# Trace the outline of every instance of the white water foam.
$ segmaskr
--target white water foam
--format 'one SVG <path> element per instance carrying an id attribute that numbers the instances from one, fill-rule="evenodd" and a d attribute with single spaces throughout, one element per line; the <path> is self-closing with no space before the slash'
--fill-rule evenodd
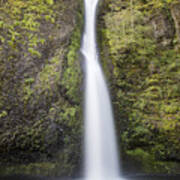
<path id="1" fill-rule="evenodd" d="M 85 179 L 90 180 L 111 180 L 122 179 L 119 166 L 116 140 L 111 103 L 106 83 L 99 63 L 99 59 L 97 51 L 96 42 L 96 33 L 95 29 L 96 25 L 96 11 L 98 3 L 98 0 L 84 0 L 85 8 L 85 27 L 82 44 L 81 51 L 84 56 L 85 60 L 86 69 L 85 74 L 86 79 L 85 80 L 85 164 Z"/>

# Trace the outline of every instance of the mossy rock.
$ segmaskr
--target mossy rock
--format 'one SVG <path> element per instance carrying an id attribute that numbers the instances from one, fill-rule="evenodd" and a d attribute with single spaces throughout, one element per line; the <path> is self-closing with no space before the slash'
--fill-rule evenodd
<path id="1" fill-rule="evenodd" d="M 179 108 L 180 104 L 179 81 L 179 74 L 180 70 L 179 63 L 179 50 L 177 47 L 178 43 L 175 32 L 175 28 L 177 32 L 177 19 L 180 15 L 176 13 L 176 18 L 170 9 L 179 1 L 140 1 L 136 0 L 127 2 L 123 1 L 108 0 L 103 2 L 100 7 L 100 11 L 98 17 L 98 30 L 101 61 L 110 86 L 115 116 L 115 122 L 117 126 L 117 133 L 120 144 L 124 152 L 133 152 L 128 154 L 138 158 L 142 157 L 143 166 L 147 171 L 161 172 L 173 172 L 173 166 L 168 165 L 167 161 L 172 161 L 179 164 L 179 156 L 178 154 L 180 147 L 176 140 L 179 139 L 180 133 L 178 129 L 179 125 Z M 155 169 L 157 166 L 157 171 Z"/>
<path id="2" fill-rule="evenodd" d="M 74 1 L 75 0 L 66 1 L 40 0 L 25 1 L 21 0 L 13 1 L 10 0 L 0 3 L 0 64 L 0 122 L 1 127 L 0 134 L 0 148 L 1 164 L 6 165 L 8 164 L 10 168 L 7 172 L 12 173 L 13 170 L 18 173 L 26 173 L 30 174 L 34 171 L 36 175 L 49 168 L 48 174 L 54 173 L 55 163 L 59 160 L 61 168 L 60 174 L 66 173 L 67 176 L 76 168 L 80 158 L 79 154 L 81 147 L 80 139 L 82 131 L 82 116 L 81 103 L 82 93 L 80 89 L 82 85 L 82 75 L 78 51 L 80 46 L 81 40 L 83 13 L 83 5 L 82 0 Z M 14 162 L 17 166 L 17 171 L 13 165 Z M 73 155 L 73 159 L 66 158 Z M 24 167 L 27 163 L 27 168 Z"/>

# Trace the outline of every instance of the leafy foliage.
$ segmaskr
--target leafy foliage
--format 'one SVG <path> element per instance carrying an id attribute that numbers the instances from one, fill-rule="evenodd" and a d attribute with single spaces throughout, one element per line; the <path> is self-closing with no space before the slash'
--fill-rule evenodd
<path id="1" fill-rule="evenodd" d="M 177 140 L 180 134 L 179 127 L 179 123 L 180 113 L 179 109 L 180 105 L 179 78 L 180 69 L 179 62 L 179 50 L 176 43 L 171 43 L 163 45 L 162 41 L 168 41 L 168 37 L 172 39 L 168 42 L 172 42 L 176 37 L 174 33 L 172 37 L 168 35 L 168 31 L 165 31 L 161 25 L 162 23 L 166 23 L 170 25 L 172 30 L 174 28 L 170 11 L 170 7 L 178 1 L 143 1 L 134 0 L 130 1 L 117 1 L 111 0 L 104 3 L 102 10 L 102 21 L 100 25 L 101 29 L 99 33 L 101 36 L 101 55 L 105 69 L 110 77 L 113 102 L 118 129 L 118 133 L 121 138 L 121 142 L 122 146 L 126 152 L 131 151 L 136 151 L 135 156 L 139 156 L 140 151 L 145 152 L 145 156 L 142 160 L 143 166 L 146 171 L 153 171 L 153 166 L 160 165 L 158 171 L 162 171 L 163 163 L 159 164 L 159 161 L 179 159 L 178 151 L 180 150 L 180 147 Z M 158 164 L 152 164 L 147 167 L 148 159 L 150 159 Z M 159 33 L 163 31 L 162 37 L 158 39 L 155 35 Z M 154 18 L 156 21 L 156 28 L 153 27 Z M 168 173 L 170 168 L 165 168 Z"/>
<path id="2" fill-rule="evenodd" d="M 17 173 L 24 170 L 28 173 L 32 173 L 33 167 L 37 166 L 45 170 L 44 174 L 52 173 L 57 165 L 57 160 L 59 168 L 58 175 L 63 173 L 70 174 L 78 164 L 80 147 L 81 125 L 82 114 L 80 106 L 80 94 L 81 77 L 80 64 L 77 51 L 80 45 L 80 39 L 82 19 L 82 0 L 75 1 L 73 0 L 68 1 L 58 0 L 60 1 L 48 0 L 8 0 L 6 1 L 0 1 L 0 127 L 0 154 L 2 162 L 30 163 L 26 170 L 22 164 L 19 169 L 13 167 L 7 168 L 3 168 L 4 173 L 9 172 L 14 169 Z M 39 162 L 49 165 L 50 171 Z M 41 172 L 36 171 L 37 174 Z"/>

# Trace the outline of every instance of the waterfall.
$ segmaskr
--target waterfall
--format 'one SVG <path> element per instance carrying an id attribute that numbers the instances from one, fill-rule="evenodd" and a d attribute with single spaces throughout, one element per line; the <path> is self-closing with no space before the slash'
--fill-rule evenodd
<path id="1" fill-rule="evenodd" d="M 98 0 L 84 0 L 85 8 L 85 28 L 82 41 L 81 51 L 84 57 L 86 66 L 85 75 L 85 133 L 85 178 L 93 180 L 107 180 L 120 179 L 117 148 L 116 141 L 112 111 L 112 109 L 109 95 L 105 80 L 99 62 L 99 58 L 96 45 L 96 11 L 98 3 Z"/>

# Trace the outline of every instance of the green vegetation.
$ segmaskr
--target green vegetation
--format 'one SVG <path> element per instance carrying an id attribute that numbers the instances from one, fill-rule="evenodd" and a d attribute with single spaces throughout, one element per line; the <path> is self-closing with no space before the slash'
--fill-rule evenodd
<path id="1" fill-rule="evenodd" d="M 111 89 L 115 114 L 119 137 L 121 137 L 120 141 L 125 152 L 134 157 L 141 157 L 142 165 L 146 172 L 155 172 L 156 166 L 158 172 L 170 172 L 174 168 L 168 168 L 167 161 L 179 161 L 179 156 L 180 146 L 178 142 L 178 138 L 180 134 L 179 130 L 180 110 L 179 112 L 180 102 L 180 86 L 179 82 L 180 66 L 179 62 L 180 58 L 179 51 L 180 53 L 179 45 L 177 39 L 178 31 L 180 27 L 174 25 L 180 15 L 173 16 L 173 13 L 180 5 L 177 1 L 137 1 L 139 0 L 119 1 L 112 0 L 106 1 L 102 4 L 99 25 L 100 44 L 102 61 L 105 70 L 111 85 Z"/>
<path id="2" fill-rule="evenodd" d="M 47 14 L 52 23 L 54 20 L 54 15 L 53 10 L 54 9 L 50 8 L 50 3 L 45 3 L 45 1 L 43 0 L 37 0 L 27 1 L 19 0 L 15 1 L 9 0 L 5 2 L 1 2 L 1 8 L 0 6 L 1 13 L 0 24 L 1 32 L 0 36 L 3 43 L 3 47 L 7 46 L 7 47 L 10 52 L 8 53 L 9 57 L 11 53 L 18 53 L 18 51 L 22 51 L 22 56 L 28 56 L 29 54 L 36 57 L 36 56 L 40 58 L 41 54 L 37 49 L 37 46 L 39 46 L 44 43 L 45 40 L 43 39 L 39 33 L 41 22 L 47 19 L 48 18 L 44 18 Z M 24 50 L 27 49 L 27 51 Z"/>
<path id="3" fill-rule="evenodd" d="M 35 174 L 56 174 L 56 167 L 58 166 L 58 175 L 69 175 L 73 172 L 79 161 L 79 153 L 81 149 L 80 139 L 82 129 L 81 94 L 80 89 L 82 82 L 82 78 L 80 64 L 78 56 L 78 50 L 80 46 L 80 42 L 82 26 L 82 0 L 75 1 L 73 0 L 68 1 L 58 0 L 60 1 L 48 0 L 8 0 L 6 1 L 0 1 L 0 127 L 0 155 L 2 168 L 0 168 L 1 174 L 16 173 Z M 46 170 L 46 173 L 41 172 Z"/>
<path id="4" fill-rule="evenodd" d="M 0 0 L 0 7 L 0 137 L 0 165 L 6 168 L 0 169 L 0 173 L 8 174 L 13 172 L 29 174 L 38 174 L 53 175 L 70 175 L 78 166 L 81 159 L 82 113 L 82 75 L 78 52 L 80 45 L 83 22 L 83 15 L 82 0 L 57 1 L 53 0 Z M 105 0 L 101 4 L 98 18 L 98 37 L 102 62 L 107 77 L 111 84 L 111 91 L 119 140 L 125 153 L 132 158 L 141 163 L 145 172 L 166 172 L 170 173 L 179 166 L 180 150 L 179 138 L 180 132 L 180 50 L 180 5 L 179 0 Z M 10 163 L 15 163 L 16 167 Z M 56 167 L 59 170 L 57 174 Z"/>
<path id="5" fill-rule="evenodd" d="M 66 93 L 66 94 L 74 103 L 79 102 L 79 97 L 78 95 L 79 89 L 81 85 L 82 79 L 81 75 L 81 71 L 78 60 L 78 53 L 77 53 L 80 48 L 81 35 L 83 22 L 82 21 L 83 18 L 81 14 L 79 14 L 78 19 L 79 23 L 73 33 L 71 39 L 71 44 L 70 44 L 67 56 L 67 63 L 63 66 L 65 66 L 65 70 L 63 76 L 62 82 L 61 83 L 63 87 L 67 90 Z"/>
<path id="6" fill-rule="evenodd" d="M 160 161 L 159 161 L 154 158 L 154 154 L 149 154 L 149 153 L 145 151 L 140 148 L 135 149 L 130 151 L 127 151 L 127 154 L 132 158 L 133 158 L 141 164 L 143 168 L 146 173 L 160 173 L 158 172 L 167 173 L 176 173 L 176 165 L 178 165 L 172 162 Z"/>
<path id="7" fill-rule="evenodd" d="M 0 167 L 0 174 L 6 175 L 13 174 L 22 174 L 22 171 L 24 175 L 32 175 L 32 173 L 35 177 L 35 175 L 39 175 L 43 176 L 41 175 L 47 176 L 56 174 L 57 176 L 58 174 L 58 169 L 57 171 L 58 167 L 57 164 L 48 162 L 44 162 L 40 163 L 31 163 L 27 165 L 26 163 L 26 165 L 10 166 L 8 168 Z"/>

